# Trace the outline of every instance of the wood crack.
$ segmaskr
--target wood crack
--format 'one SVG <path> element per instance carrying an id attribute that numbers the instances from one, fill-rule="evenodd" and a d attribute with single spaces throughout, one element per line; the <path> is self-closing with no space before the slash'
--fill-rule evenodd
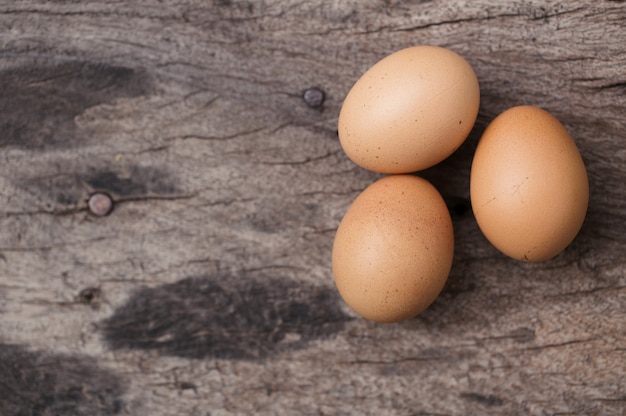
<path id="1" fill-rule="evenodd" d="M 18 247 L 14 246 L 6 247 L 0 247 L 0 251 L 9 252 L 18 252 L 41 251 L 48 251 L 65 247 L 78 246 L 95 243 L 107 240 L 111 238 L 111 236 L 104 236 L 100 237 L 78 241 L 73 241 L 47 245 L 35 246 L 30 246 Z"/>
<path id="2" fill-rule="evenodd" d="M 611 83 L 594 87 L 592 89 L 597 92 L 602 92 L 608 90 L 622 90 L 626 89 L 626 81 L 622 82 Z"/>
<path id="3" fill-rule="evenodd" d="M 490 15 L 482 17 L 478 16 L 476 17 L 462 18 L 438 21 L 425 24 L 402 28 L 393 28 L 388 30 L 399 32 L 406 32 L 417 31 L 427 29 L 432 27 L 456 24 L 465 23 L 478 23 L 491 20 L 504 18 L 519 17 L 523 16 L 523 14 L 517 13 L 507 13 L 503 14 L 495 15 Z"/>
<path id="4" fill-rule="evenodd" d="M 25 8 L 21 9 L 15 8 L 9 9 L 0 10 L 0 14 L 9 15 L 32 15 L 55 16 L 63 17 L 86 16 L 94 18 L 110 17 L 112 16 L 121 18 L 136 19 L 147 19 L 160 21 L 164 22 L 169 21 L 185 21 L 184 16 L 180 15 L 158 15 L 142 14 L 138 11 L 128 12 L 121 12 L 115 9 L 105 10 L 56 10 L 40 8 Z"/>
<path id="5" fill-rule="evenodd" d="M 547 344 L 540 345 L 530 346 L 523 348 L 526 350 L 541 350 L 555 348 L 559 348 L 567 346 L 572 345 L 589 342 L 596 341 L 599 339 L 597 338 L 593 337 L 591 338 L 579 339 L 567 341 L 559 343 Z"/>
<path id="6" fill-rule="evenodd" d="M 174 136 L 163 138 L 167 141 L 186 140 L 215 141 L 224 141 L 231 140 L 250 135 L 266 130 L 266 126 L 254 129 L 236 132 L 232 134 L 220 136 L 207 135 L 189 134 L 178 136 Z"/>
<path id="7" fill-rule="evenodd" d="M 326 159 L 332 156 L 339 154 L 342 151 L 330 151 L 322 155 L 313 157 L 307 157 L 301 160 L 281 161 L 270 162 L 268 161 L 260 161 L 259 163 L 263 165 L 278 165 L 276 166 L 285 165 L 290 165 L 295 166 L 302 165 Z"/>

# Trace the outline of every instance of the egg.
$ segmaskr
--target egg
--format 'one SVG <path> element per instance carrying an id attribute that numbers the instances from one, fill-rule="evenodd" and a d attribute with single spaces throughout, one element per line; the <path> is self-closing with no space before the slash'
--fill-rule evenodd
<path id="1" fill-rule="evenodd" d="M 535 262 L 547 260 L 557 255 L 571 243 L 580 230 L 587 212 L 589 193 L 588 179 L 586 169 L 575 142 L 558 119 L 545 110 L 531 106 L 518 106 L 501 113 L 488 125 L 478 143 L 472 163 L 470 177 L 470 193 L 472 209 L 479 227 L 490 242 L 503 253 L 517 260 Z"/>
<path id="2" fill-rule="evenodd" d="M 448 49 L 436 46 L 414 46 L 395 52 L 376 63 L 358 79 L 346 96 L 341 108 L 338 121 L 338 131 L 341 144 L 348 157 L 359 166 L 380 173 L 394 174 L 415 172 L 433 166 L 451 155 L 466 139 L 477 117 L 480 98 L 478 79 L 467 61 L 458 54 Z"/>
<path id="3" fill-rule="evenodd" d="M 337 289 L 344 301 L 356 312 L 367 319 L 379 322 L 396 322 L 414 317 L 428 307 L 440 293 L 449 275 L 452 263 L 454 248 L 453 227 L 448 209 L 437 189 L 426 180 L 412 175 L 392 175 L 380 179 L 369 186 L 353 201 L 340 223 L 335 236 L 332 252 L 332 269 Z"/>

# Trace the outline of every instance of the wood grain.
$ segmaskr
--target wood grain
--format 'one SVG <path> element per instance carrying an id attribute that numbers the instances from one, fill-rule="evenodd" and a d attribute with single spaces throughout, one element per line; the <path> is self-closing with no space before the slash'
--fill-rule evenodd
<path id="1" fill-rule="evenodd" d="M 145 0 L 134 2 L 0 0 L 0 414 L 5 415 L 292 415 L 623 415 L 626 410 L 626 173 L 626 4 L 622 1 L 373 1 L 221 1 Z M 447 286 L 436 302 L 419 317 L 397 325 L 372 324 L 357 317 L 339 300 L 331 280 L 330 251 L 336 226 L 356 195 L 379 176 L 360 169 L 347 159 L 337 141 L 336 124 L 341 102 L 356 79 L 377 60 L 398 49 L 417 44 L 437 44 L 457 51 L 473 65 L 481 84 L 481 107 L 477 124 L 465 144 L 445 162 L 420 174 L 440 189 L 452 212 L 456 237 L 455 260 Z M 517 103 L 541 106 L 559 118 L 574 137 L 589 172 L 591 195 L 588 217 L 577 239 L 563 254 L 546 263 L 524 264 L 504 257 L 488 244 L 475 224 L 468 201 L 470 160 L 481 131 L 496 114 Z M 87 200 L 96 190 L 112 196 L 115 206 L 110 216 L 90 215 Z M 309 107 L 302 96 L 309 87 L 325 92 L 321 106 Z"/>

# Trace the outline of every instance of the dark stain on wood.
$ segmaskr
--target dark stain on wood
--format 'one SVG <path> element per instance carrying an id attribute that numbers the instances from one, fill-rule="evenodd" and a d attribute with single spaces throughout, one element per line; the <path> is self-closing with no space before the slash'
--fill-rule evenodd
<path id="1" fill-rule="evenodd" d="M 495 395 L 485 395 L 473 392 L 468 392 L 470 393 L 464 393 L 460 396 L 468 400 L 476 402 L 485 406 L 494 407 L 499 407 L 504 404 L 503 400 L 499 397 Z"/>
<path id="2" fill-rule="evenodd" d="M 0 414 L 5 415 L 33 416 L 38 415 L 79 415 L 104 416 L 121 414 L 124 406 L 122 397 L 125 392 L 124 383 L 120 377 L 98 367 L 96 363 L 85 357 L 57 355 L 28 350 L 22 346 L 10 344 L 0 344 Z"/>
<path id="3" fill-rule="evenodd" d="M 59 173 L 46 176 L 30 178 L 19 181 L 18 186 L 42 200 L 47 207 L 56 211 L 71 209 L 86 203 L 90 195 L 96 192 L 104 193 L 116 200 L 157 197 L 166 197 L 181 194 L 174 177 L 163 167 L 142 166 L 110 167 L 93 167 L 74 173 Z"/>
<path id="4" fill-rule="evenodd" d="M 149 350 L 159 350 L 162 354 L 191 358 L 202 358 L 207 357 L 241 359 L 259 359 L 287 349 L 303 348 L 310 340 L 327 337 L 342 330 L 345 322 L 351 319 L 340 310 L 338 297 L 332 289 L 274 277 L 239 278 L 223 275 L 205 277 L 191 277 L 174 283 L 139 290 L 100 327 L 110 346 L 115 349 L 125 348 Z"/>
<path id="5" fill-rule="evenodd" d="M 90 107 L 124 97 L 134 97 L 147 94 L 151 84 L 145 71 L 126 67 L 92 63 L 79 61 L 64 61 L 60 63 L 51 61 L 34 62 L 19 68 L 0 71 L 0 89 L 3 93 L 0 97 L 0 146 L 12 146 L 29 149 L 45 149 L 51 147 L 70 148 L 81 144 L 86 139 L 78 134 L 74 118 Z"/>
<path id="6" fill-rule="evenodd" d="M 536 339 L 535 329 L 525 327 L 521 327 L 514 330 L 509 334 L 512 339 L 517 343 L 525 343 L 532 342 Z"/>
<path id="7" fill-rule="evenodd" d="M 167 195 L 176 194 L 178 191 L 171 176 L 163 168 L 146 167 L 134 166 L 125 174 L 108 170 L 91 173 L 79 178 L 95 190 L 104 191 L 117 196 L 124 197 L 133 197 L 149 195 Z"/>
<path id="8" fill-rule="evenodd" d="M 94 309 L 98 309 L 100 305 L 101 295 L 102 297 L 101 289 L 97 287 L 87 287 L 79 292 L 75 300 L 80 303 L 90 305 Z"/>
<path id="9" fill-rule="evenodd" d="M 285 229 L 296 227 L 303 224 L 307 225 L 312 224 L 319 215 L 320 208 L 318 204 L 283 199 L 279 200 L 269 201 L 265 204 L 259 206 L 256 210 L 248 219 L 250 224 L 255 230 L 272 234 L 277 233 Z"/>

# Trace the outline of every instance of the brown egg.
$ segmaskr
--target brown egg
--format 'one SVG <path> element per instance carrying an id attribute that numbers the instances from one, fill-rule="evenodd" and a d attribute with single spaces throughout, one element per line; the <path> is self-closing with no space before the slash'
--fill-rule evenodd
<path id="1" fill-rule="evenodd" d="M 575 143 L 562 124 L 547 111 L 531 106 L 519 106 L 507 110 L 492 121 L 483 134 L 476 150 L 471 169 L 470 188 L 472 208 L 480 228 L 489 241 L 498 249 L 509 256 L 519 260 L 535 262 L 549 259 L 557 255 L 568 246 L 579 232 L 586 214 L 589 194 L 587 173 L 583 161 Z"/>
<path id="2" fill-rule="evenodd" d="M 428 307 L 436 298 L 444 286 L 451 268 L 454 248 L 452 222 L 447 207 L 438 191 L 426 180 L 410 175 L 392 175 L 379 180 L 368 187 L 358 196 L 346 213 L 339 226 L 335 237 L 332 254 L 332 267 L 336 286 L 343 299 L 352 309 L 365 318 L 380 322 L 395 322 L 413 317 Z"/>
<path id="3" fill-rule="evenodd" d="M 414 172 L 433 166 L 451 155 L 466 139 L 477 117 L 480 97 L 478 80 L 471 66 L 458 54 L 445 48 L 434 46 L 415 46 L 398 51 L 384 58 L 365 72 L 348 93 L 341 108 L 338 123 L 339 136 L 342 147 L 351 160 L 362 167 L 376 172 L 393 174 Z"/>

